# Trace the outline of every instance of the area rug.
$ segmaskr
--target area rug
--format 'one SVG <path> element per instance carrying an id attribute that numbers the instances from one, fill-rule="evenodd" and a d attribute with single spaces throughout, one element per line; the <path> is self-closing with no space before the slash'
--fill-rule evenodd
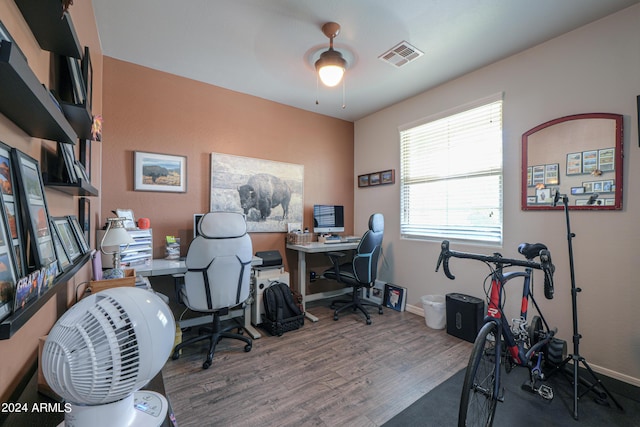
<path id="1" fill-rule="evenodd" d="M 547 401 L 536 395 L 521 389 L 521 385 L 528 380 L 528 371 L 523 368 L 515 368 L 510 374 L 503 374 L 504 402 L 498 404 L 493 425 L 497 427 L 577 426 L 598 427 L 607 426 L 640 427 L 640 390 L 636 387 L 606 378 L 598 377 L 625 411 L 620 411 L 611 399 L 607 399 L 608 405 L 595 403 L 595 392 L 588 392 L 578 399 L 578 421 L 573 418 L 573 386 L 563 374 L 557 374 L 546 382 L 554 388 L 554 400 Z M 444 427 L 457 426 L 457 419 L 460 395 L 465 371 L 462 370 L 421 398 L 382 426 L 385 427 L 432 426 Z M 583 378 L 590 379 L 588 374 Z"/>

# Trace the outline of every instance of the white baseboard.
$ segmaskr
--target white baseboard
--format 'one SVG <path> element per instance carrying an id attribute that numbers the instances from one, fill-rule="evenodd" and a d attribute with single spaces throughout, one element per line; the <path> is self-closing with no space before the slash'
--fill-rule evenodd
<path id="1" fill-rule="evenodd" d="M 597 365 L 589 364 L 592 369 L 596 372 L 611 378 L 630 384 L 637 387 L 640 387 L 640 379 L 605 368 Z M 425 315 L 423 307 L 413 306 L 415 305 L 406 304 L 406 311 L 420 316 L 425 317 Z"/>
<path id="2" fill-rule="evenodd" d="M 593 371 L 609 377 L 632 385 L 640 388 L 640 379 L 629 376 L 597 365 L 589 364 Z"/>
<path id="3" fill-rule="evenodd" d="M 407 304 L 405 308 L 405 310 L 409 312 L 420 316 L 425 317 L 424 309 L 421 307 L 416 306 L 409 304 Z"/>

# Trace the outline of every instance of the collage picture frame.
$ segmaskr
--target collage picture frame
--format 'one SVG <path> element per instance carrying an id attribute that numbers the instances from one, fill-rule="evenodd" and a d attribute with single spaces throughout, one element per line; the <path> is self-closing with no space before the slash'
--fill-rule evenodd
<path id="1" fill-rule="evenodd" d="M 358 187 L 369 187 L 381 185 L 394 184 L 395 182 L 395 169 L 390 169 L 388 170 L 375 172 L 366 174 L 358 175 Z"/>

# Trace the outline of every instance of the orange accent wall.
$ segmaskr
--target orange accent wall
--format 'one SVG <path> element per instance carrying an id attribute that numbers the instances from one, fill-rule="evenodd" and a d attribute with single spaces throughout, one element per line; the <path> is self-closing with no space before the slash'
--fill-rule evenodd
<path id="1" fill-rule="evenodd" d="M 173 235 L 181 238 L 183 256 L 193 234 L 192 227 L 193 214 L 209 211 L 210 153 L 215 152 L 304 165 L 304 225 L 311 228 L 313 203 L 335 203 L 345 205 L 345 233 L 353 234 L 354 180 L 354 123 L 328 117 L 136 65 L 104 56 L 102 167 L 101 220 L 103 224 L 116 208 L 132 209 L 137 218 L 146 217 L 150 218 L 154 239 L 154 258 L 164 257 L 164 236 Z M 187 156 L 187 193 L 142 192 L 133 190 L 133 151 L 142 151 Z M 254 251 L 278 249 L 285 256 L 285 233 L 251 233 Z"/>

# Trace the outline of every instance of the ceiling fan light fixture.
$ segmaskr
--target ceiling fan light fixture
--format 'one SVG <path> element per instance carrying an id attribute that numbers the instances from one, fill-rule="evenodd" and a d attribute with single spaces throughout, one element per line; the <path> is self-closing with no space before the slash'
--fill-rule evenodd
<path id="1" fill-rule="evenodd" d="M 340 25 L 334 22 L 328 22 L 321 27 L 323 32 L 330 40 L 330 44 L 329 49 L 321 54 L 319 59 L 315 63 L 315 67 L 319 77 L 323 84 L 329 87 L 333 87 L 337 85 L 341 82 L 345 72 L 347 64 L 341 53 L 333 49 L 333 39 L 340 33 Z"/>
<path id="2" fill-rule="evenodd" d="M 339 84 L 343 77 L 346 67 L 346 62 L 341 53 L 330 48 L 330 49 L 322 53 L 320 57 L 315 63 L 315 67 L 320 79 L 323 83 L 325 85 L 329 87 L 333 87 Z"/>

